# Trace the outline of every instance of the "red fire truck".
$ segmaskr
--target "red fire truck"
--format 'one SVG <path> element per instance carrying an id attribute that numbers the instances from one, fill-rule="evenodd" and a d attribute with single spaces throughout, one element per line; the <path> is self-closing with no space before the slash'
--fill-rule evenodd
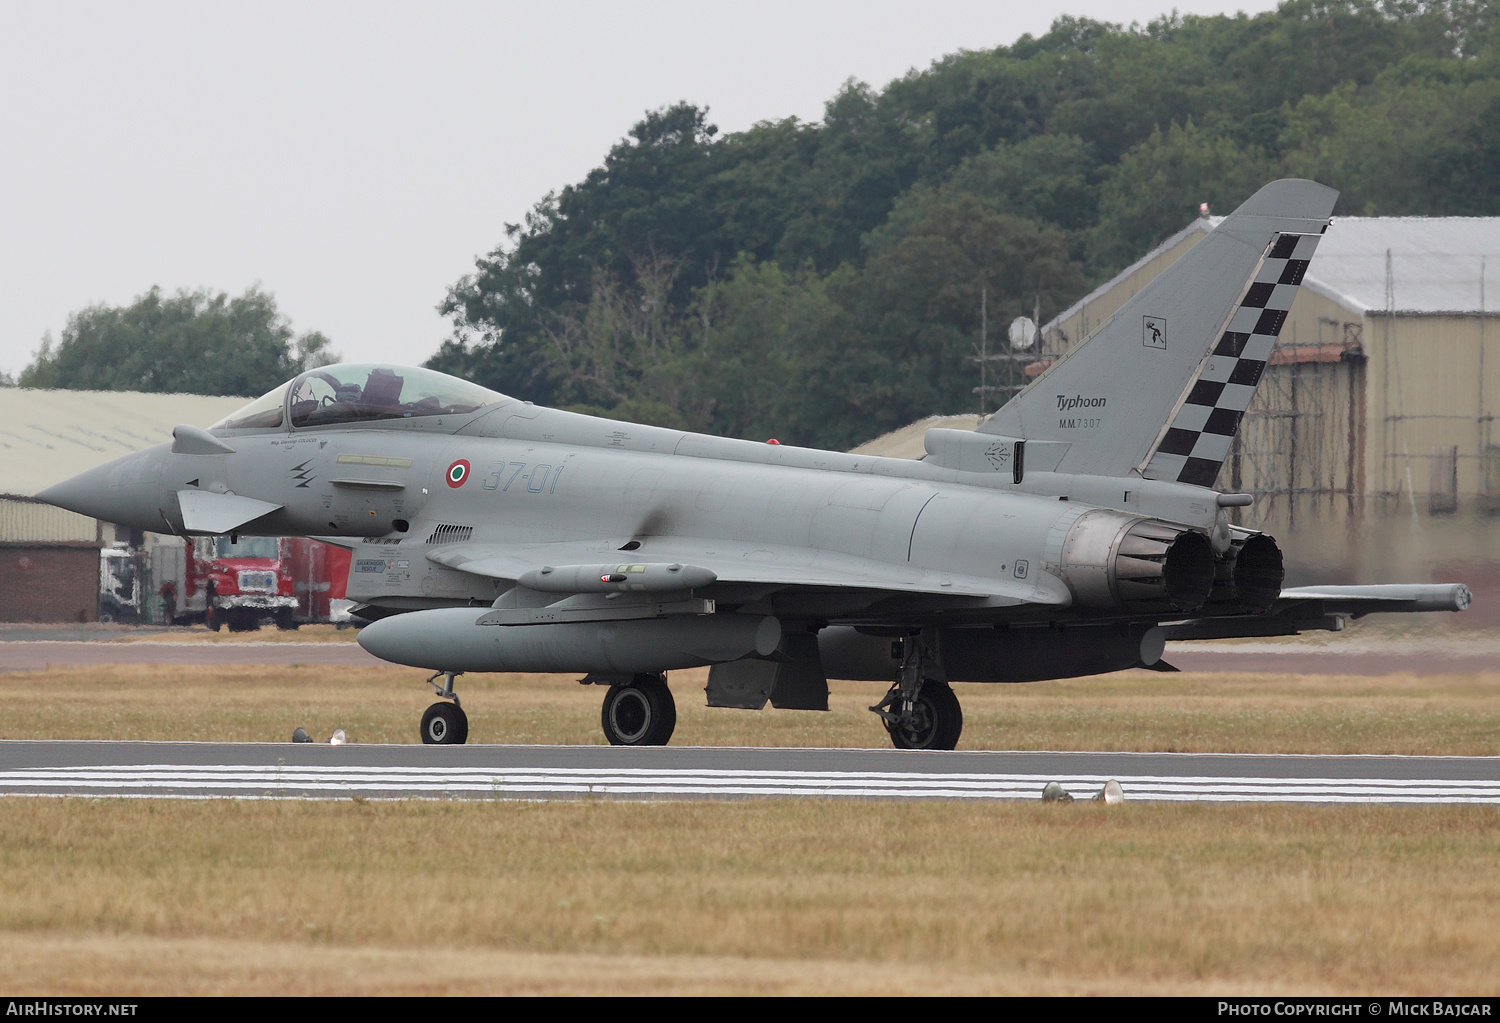
<path id="1" fill-rule="evenodd" d="M 251 631 L 270 621 L 282 629 L 293 629 L 304 623 L 337 621 L 347 617 L 345 594 L 350 557 L 347 551 L 303 538 L 240 537 L 233 543 L 229 537 L 201 537 L 183 541 L 181 567 L 164 564 L 176 558 L 152 559 L 162 562 L 156 575 L 169 624 L 203 622 L 216 631 L 227 625 L 231 631 Z"/>

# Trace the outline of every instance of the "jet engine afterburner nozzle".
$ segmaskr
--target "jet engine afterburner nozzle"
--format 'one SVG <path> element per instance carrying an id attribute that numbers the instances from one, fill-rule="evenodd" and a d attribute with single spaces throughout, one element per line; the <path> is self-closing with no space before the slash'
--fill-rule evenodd
<path id="1" fill-rule="evenodd" d="M 1261 614 L 1271 609 L 1280 595 L 1284 577 L 1283 555 L 1274 539 L 1267 535 L 1234 527 L 1229 549 L 1216 556 L 1216 575 L 1214 589 L 1204 610 L 1216 614 Z"/>
<path id="2" fill-rule="evenodd" d="M 1187 611 L 1200 607 L 1208 600 L 1214 582 L 1214 556 L 1210 539 L 1202 533 L 1154 520 L 1147 520 L 1132 526 L 1121 540 L 1115 560 L 1114 571 L 1118 596 L 1122 605 L 1131 606 L 1169 604 L 1173 609 Z"/>
<path id="3" fill-rule="evenodd" d="M 1061 567 L 1064 578 L 1081 606 L 1129 609 L 1133 611 L 1191 611 L 1207 602 L 1214 585 L 1215 565 L 1211 541 L 1203 533 L 1159 520 L 1142 518 L 1118 512 L 1098 510 L 1085 513 L 1074 522 L 1064 543 Z"/>
<path id="4" fill-rule="evenodd" d="M 1261 613 L 1270 609 L 1279 597 L 1285 576 L 1282 552 L 1273 538 L 1265 534 L 1256 534 L 1251 536 L 1238 548 L 1233 567 L 1233 575 L 1236 598 L 1244 609 L 1253 613 Z"/>

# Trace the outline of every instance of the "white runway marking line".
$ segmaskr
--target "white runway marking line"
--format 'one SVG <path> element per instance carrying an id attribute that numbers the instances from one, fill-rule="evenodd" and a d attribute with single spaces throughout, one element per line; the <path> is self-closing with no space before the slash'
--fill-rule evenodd
<path id="1" fill-rule="evenodd" d="M 557 768 L 537 769 L 264 766 L 260 767 L 146 765 L 138 766 L 43 768 L 0 771 L 0 791 L 20 794 L 180 796 L 187 790 L 209 794 L 336 798 L 357 794 L 566 796 L 591 794 L 643 798 L 669 796 L 810 796 L 856 798 L 1038 799 L 1048 781 L 1058 780 L 1076 798 L 1091 798 L 1111 776 L 1122 783 L 1128 800 L 1149 801 L 1403 803 L 1500 803 L 1500 780 L 1283 778 L 1237 778 L 1139 775 L 929 774 L 894 772 L 843 772 Z"/>

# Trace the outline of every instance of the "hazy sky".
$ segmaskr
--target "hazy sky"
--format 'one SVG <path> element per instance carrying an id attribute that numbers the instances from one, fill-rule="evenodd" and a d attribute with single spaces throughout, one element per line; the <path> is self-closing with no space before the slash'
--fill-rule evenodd
<path id="1" fill-rule="evenodd" d="M 70 312 L 96 302 L 123 304 L 156 283 L 168 290 L 203 287 L 238 294 L 255 281 L 272 293 L 297 330 L 322 329 L 346 357 L 416 363 L 430 356 L 449 329 L 434 309 L 452 283 L 545 193 L 581 178 L 645 111 L 683 99 L 709 107 L 712 121 L 727 133 L 769 118 L 820 119 L 824 102 L 851 76 L 877 86 L 955 50 L 987 48 L 1044 32 L 1061 13 L 1119 22 L 1148 21 L 1173 7 L 1167 0 L 1036 0 L 1032 2 L 767 0 L 731 5 L 702 0 L 355 3 L 0 3 L 0 371 L 19 372 L 47 329 L 58 334 Z M 1276 3 L 1191 0 L 1174 5 L 1183 13 L 1264 12 Z"/>

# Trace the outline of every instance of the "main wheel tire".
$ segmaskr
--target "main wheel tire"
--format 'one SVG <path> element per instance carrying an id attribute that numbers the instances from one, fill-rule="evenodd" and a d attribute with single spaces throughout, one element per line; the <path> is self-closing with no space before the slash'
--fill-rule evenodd
<path id="1" fill-rule="evenodd" d="M 440 701 L 430 706 L 423 715 L 421 723 L 421 739 L 424 744 L 465 744 L 468 733 L 468 722 L 466 714 L 458 705 Z"/>
<path id="2" fill-rule="evenodd" d="M 954 750 L 962 731 L 963 721 L 961 705 L 952 690 L 946 683 L 933 680 L 926 680 L 914 705 L 912 718 L 908 723 L 894 724 L 887 721 L 886 726 L 894 746 L 899 749 L 928 750 Z"/>
<path id="3" fill-rule="evenodd" d="M 663 746 L 667 744 L 675 728 L 675 702 L 664 678 L 658 675 L 638 675 L 628 684 L 611 686 L 605 696 L 601 712 L 601 723 L 605 736 L 611 745 L 632 746 Z"/>

